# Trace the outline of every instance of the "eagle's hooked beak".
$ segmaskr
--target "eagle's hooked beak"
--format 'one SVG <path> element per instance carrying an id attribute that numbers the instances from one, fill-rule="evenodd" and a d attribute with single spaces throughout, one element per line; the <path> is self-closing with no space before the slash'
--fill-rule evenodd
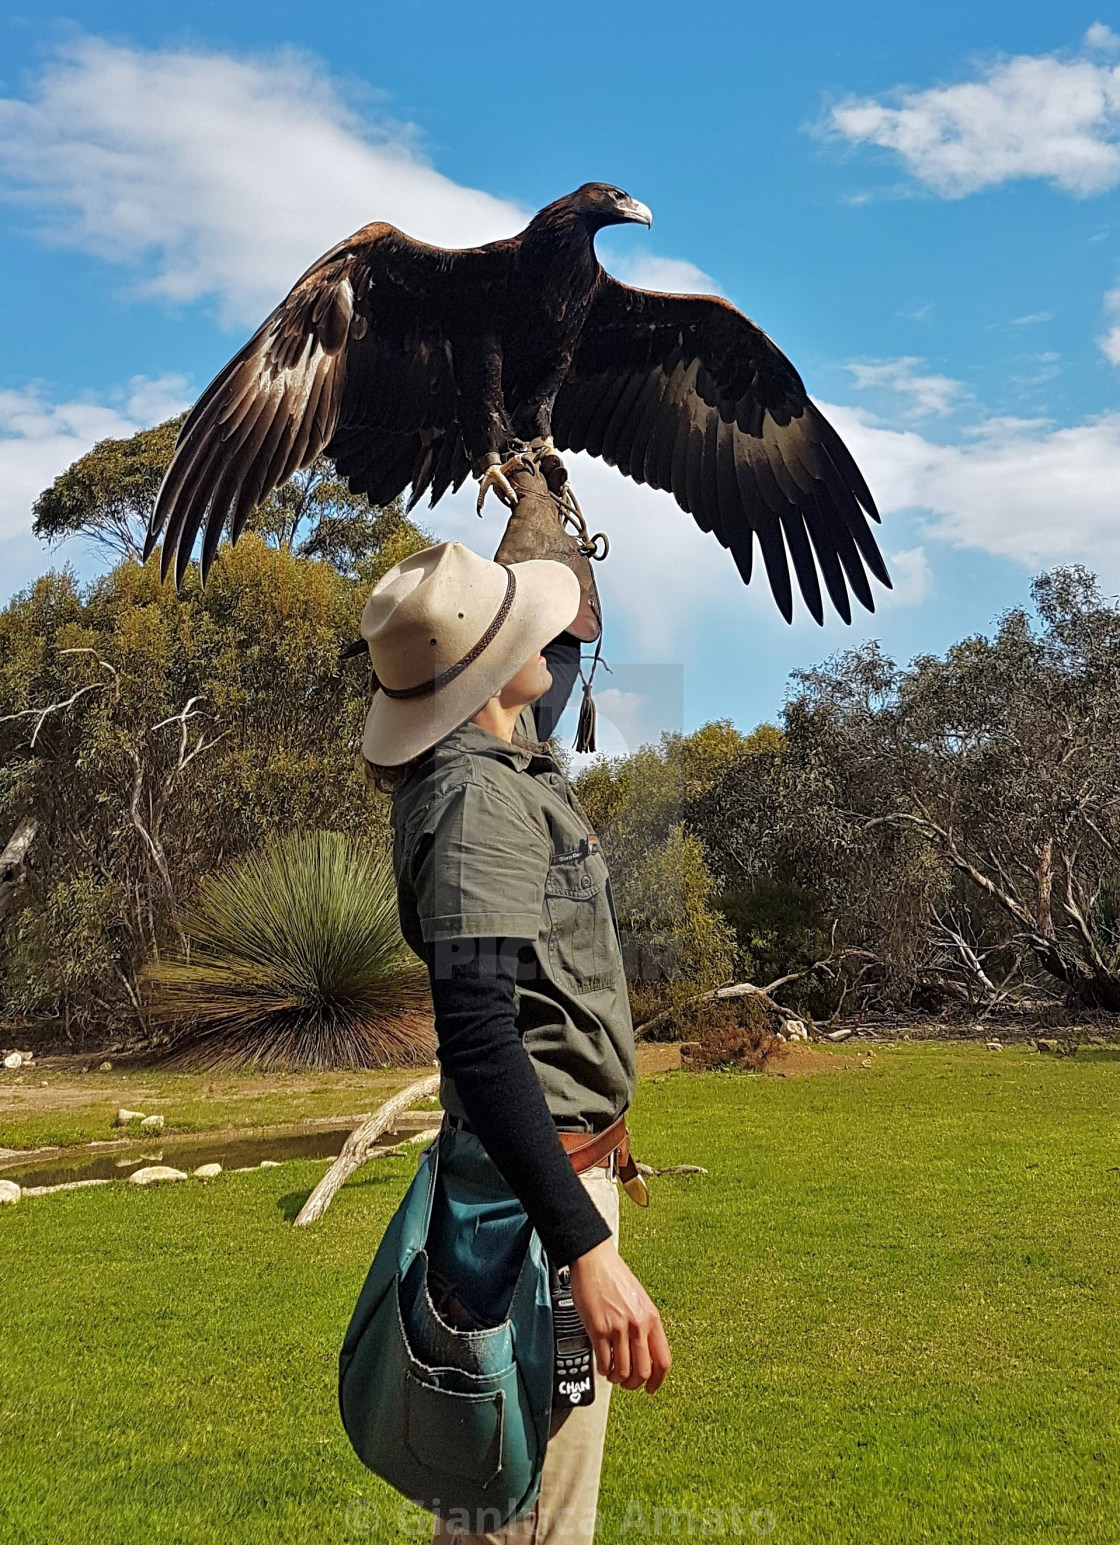
<path id="1" fill-rule="evenodd" d="M 653 218 L 652 213 L 648 206 L 635 199 L 631 198 L 620 206 L 620 210 L 625 216 L 628 222 L 640 223 L 652 228 Z"/>

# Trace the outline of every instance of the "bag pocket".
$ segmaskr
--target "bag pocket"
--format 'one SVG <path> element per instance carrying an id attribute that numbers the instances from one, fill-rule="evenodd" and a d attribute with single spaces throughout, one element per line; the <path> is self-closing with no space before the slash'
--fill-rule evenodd
<path id="1" fill-rule="evenodd" d="M 406 1330 L 400 1278 L 396 1278 L 379 1303 L 344 1372 L 340 1388 L 343 1422 L 356 1452 L 366 1465 L 405 1495 L 424 1506 L 479 1506 L 497 1504 L 508 1511 L 527 1493 L 533 1480 L 535 1451 L 530 1453 L 507 1417 L 507 1400 L 519 1401 L 519 1373 L 515 1364 L 483 1375 L 453 1366 L 430 1366 L 417 1356 Z"/>
<path id="2" fill-rule="evenodd" d="M 405 1435 L 408 1448 L 424 1470 L 485 1486 L 496 1477 L 502 1458 L 505 1392 L 501 1389 L 480 1393 L 459 1393 L 423 1381 L 410 1369 L 405 1380 Z"/>

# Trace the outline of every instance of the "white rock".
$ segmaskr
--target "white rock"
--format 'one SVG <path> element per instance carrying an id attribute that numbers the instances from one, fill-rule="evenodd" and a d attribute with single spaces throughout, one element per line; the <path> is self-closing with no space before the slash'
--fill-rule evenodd
<path id="1" fill-rule="evenodd" d="M 152 1114 L 144 1117 L 140 1122 L 141 1129 L 151 1131 L 157 1131 L 163 1129 L 165 1122 L 165 1117 L 161 1114 Z"/>
<path id="2" fill-rule="evenodd" d="M 260 1162 L 260 1167 L 278 1167 L 281 1161 L 265 1159 Z"/>
<path id="3" fill-rule="evenodd" d="M 21 1067 L 24 1061 L 23 1054 L 17 1051 L 14 1051 L 7 1054 L 3 1059 L 3 1065 L 5 1069 L 11 1070 L 15 1070 Z"/>
<path id="4" fill-rule="evenodd" d="M 792 1018 L 783 1022 L 781 1033 L 784 1039 L 790 1042 L 807 1042 L 809 1038 L 807 1028 L 801 1020 Z"/>
<path id="5" fill-rule="evenodd" d="M 986 1043 L 986 1049 L 993 1051 L 1002 1051 L 1003 1049 L 1002 1043 L 997 1040 L 991 1040 Z"/>
<path id="6" fill-rule="evenodd" d="M 204 1180 L 215 1178 L 222 1173 L 222 1167 L 220 1163 L 214 1162 L 210 1162 L 202 1165 L 192 1171 L 193 1177 Z"/>
<path id="7" fill-rule="evenodd" d="M 834 1042 L 841 1042 L 852 1036 L 853 1032 L 852 1027 L 844 1027 L 835 1031 L 827 1033 L 827 1040 Z"/>
<path id="8" fill-rule="evenodd" d="M 98 1071 L 103 1072 L 108 1072 L 112 1070 L 112 1062 L 107 1060 L 99 1064 Z"/>
<path id="9" fill-rule="evenodd" d="M 18 1203 L 21 1196 L 21 1187 L 13 1181 L 0 1179 L 0 1205 Z"/>
<path id="10" fill-rule="evenodd" d="M 24 1188 L 23 1195 L 28 1196 L 39 1196 L 95 1186 L 106 1185 L 113 1183 L 109 1178 L 93 1178 L 57 1184 L 58 1185 L 30 1188 Z"/>
<path id="11" fill-rule="evenodd" d="M 122 1107 L 117 1111 L 115 1119 L 115 1124 L 119 1126 L 124 1126 L 136 1121 L 143 1121 L 145 1118 L 143 1113 Z"/>
<path id="12" fill-rule="evenodd" d="M 128 1183 L 134 1185 L 148 1185 L 156 1182 L 186 1180 L 188 1177 L 186 1172 L 162 1164 L 144 1167 L 132 1173 L 128 1178 Z"/>

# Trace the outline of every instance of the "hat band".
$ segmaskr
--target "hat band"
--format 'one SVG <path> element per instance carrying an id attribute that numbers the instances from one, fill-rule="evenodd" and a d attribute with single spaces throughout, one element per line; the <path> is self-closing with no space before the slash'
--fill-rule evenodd
<path id="1" fill-rule="evenodd" d="M 492 642 L 507 619 L 512 606 L 516 590 L 516 575 L 511 567 L 504 565 L 507 573 L 507 586 L 504 598 L 490 625 L 478 641 L 466 655 L 431 680 L 412 687 L 394 689 L 383 685 L 373 671 L 373 685 L 375 691 L 380 690 L 386 697 L 396 700 L 407 700 L 431 694 L 445 686 L 457 677 L 479 657 Z"/>

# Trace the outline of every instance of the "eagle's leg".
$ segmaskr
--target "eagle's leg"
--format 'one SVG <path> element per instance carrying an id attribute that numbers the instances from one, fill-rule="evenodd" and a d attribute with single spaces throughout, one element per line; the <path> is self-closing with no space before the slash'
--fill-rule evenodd
<path id="1" fill-rule="evenodd" d="M 544 434 L 533 438 L 529 443 L 529 449 L 541 470 L 552 493 L 559 496 L 568 481 L 568 474 L 565 465 L 557 451 L 551 434 Z"/>

